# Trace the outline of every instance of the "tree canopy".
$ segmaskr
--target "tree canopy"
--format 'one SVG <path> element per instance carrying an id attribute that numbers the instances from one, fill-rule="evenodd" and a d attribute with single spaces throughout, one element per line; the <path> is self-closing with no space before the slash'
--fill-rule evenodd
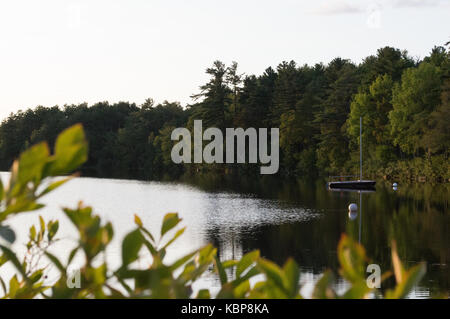
<path id="1" fill-rule="evenodd" d="M 448 123 L 450 119 L 449 100 L 450 72 L 449 51 L 444 47 L 434 47 L 428 56 L 421 60 L 411 58 L 406 51 L 386 46 L 357 64 L 342 58 L 336 58 L 327 64 L 300 65 L 293 61 L 283 61 L 275 68 L 269 67 L 260 75 L 243 74 L 235 61 L 229 66 L 218 60 L 205 70 L 210 79 L 192 95 L 194 103 L 183 106 L 177 102 L 164 102 L 156 105 L 151 98 L 141 105 L 127 102 L 114 103 L 102 102 L 90 106 L 86 104 L 45 107 L 41 106 L 12 114 L 0 124 L 0 169 L 7 170 L 19 153 L 34 143 L 46 140 L 52 145 L 58 132 L 76 123 L 83 123 L 90 146 L 89 159 L 82 169 L 84 175 L 148 179 L 175 178 L 187 172 L 214 171 L 223 174 L 230 171 L 252 174 L 259 172 L 250 164 L 237 166 L 225 164 L 219 170 L 217 165 L 176 165 L 170 159 L 170 151 L 173 145 L 169 132 L 177 127 L 186 127 L 192 130 L 194 120 L 203 119 L 203 128 L 211 127 L 280 128 L 280 175 L 296 176 L 357 173 L 358 167 L 359 117 L 363 117 L 364 163 L 366 173 L 373 175 L 386 175 L 387 167 L 399 162 L 416 164 L 439 163 L 430 168 L 437 177 L 449 178 L 450 170 L 448 163 L 450 136 Z"/>

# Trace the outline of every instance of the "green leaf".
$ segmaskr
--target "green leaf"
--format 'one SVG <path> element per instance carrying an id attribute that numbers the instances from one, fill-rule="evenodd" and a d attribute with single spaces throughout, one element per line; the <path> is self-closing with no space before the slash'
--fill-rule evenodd
<path id="1" fill-rule="evenodd" d="M 214 256 L 215 264 L 216 267 L 215 267 L 219 276 L 220 280 L 222 286 L 226 284 L 228 280 L 227 275 L 223 267 L 222 268 L 222 264 L 220 261 L 218 255 Z"/>
<path id="2" fill-rule="evenodd" d="M 237 265 L 238 261 L 236 260 L 227 260 L 222 262 L 222 267 L 225 269 L 233 267 Z"/>
<path id="3" fill-rule="evenodd" d="M 403 282 L 403 278 L 405 273 L 405 270 L 402 264 L 398 255 L 396 242 L 392 241 L 392 245 L 391 251 L 392 261 L 394 269 L 394 272 L 397 283 L 399 283 Z"/>
<path id="4" fill-rule="evenodd" d="M 102 285 L 106 280 L 107 276 L 107 266 L 104 262 L 103 264 L 96 268 L 90 267 L 92 268 L 88 268 L 87 275 L 91 281 L 98 285 Z"/>
<path id="5" fill-rule="evenodd" d="M 312 295 L 312 298 L 317 299 L 334 299 L 336 298 L 336 294 L 333 289 L 332 286 L 333 280 L 334 282 L 334 277 L 331 271 L 327 270 L 322 276 L 315 285 Z"/>
<path id="6" fill-rule="evenodd" d="M 290 257 L 283 267 L 285 281 L 284 285 L 287 289 L 289 291 L 290 297 L 294 298 L 298 295 L 299 291 L 300 270 L 296 262 L 291 258 Z"/>
<path id="7" fill-rule="evenodd" d="M 177 269 L 185 264 L 189 261 L 197 254 L 198 250 L 197 250 L 193 252 L 188 254 L 181 258 L 175 261 L 170 267 L 171 270 L 173 271 Z"/>
<path id="8" fill-rule="evenodd" d="M 5 283 L 3 279 L 0 277 L 0 283 L 3 290 L 4 294 L 7 294 L 7 288 Z"/>
<path id="9" fill-rule="evenodd" d="M 43 274 L 43 270 L 41 269 L 40 269 L 36 271 L 30 275 L 30 281 L 33 285 L 34 284 L 40 280 L 42 278 Z"/>
<path id="10" fill-rule="evenodd" d="M 17 293 L 20 288 L 20 284 L 17 278 L 17 275 L 15 275 L 10 279 L 9 286 L 9 298 L 13 298 L 15 297 Z"/>
<path id="11" fill-rule="evenodd" d="M 19 272 L 22 276 L 22 277 L 26 279 L 28 278 L 22 265 L 13 251 L 8 248 L 4 246 L 0 245 L 0 249 L 3 251 L 4 255 L 8 260 L 12 262 L 15 267 Z"/>
<path id="12" fill-rule="evenodd" d="M 67 182 L 72 179 L 72 177 L 68 177 L 52 183 L 41 192 L 37 197 L 39 198 L 47 194 L 61 186 Z"/>
<path id="13" fill-rule="evenodd" d="M 170 230 L 176 226 L 181 220 L 178 216 L 178 214 L 176 213 L 169 213 L 164 216 L 164 217 L 161 229 L 161 238 L 165 234 Z"/>
<path id="14" fill-rule="evenodd" d="M 51 241 L 56 234 L 59 228 L 59 221 L 54 221 L 56 222 L 49 222 L 48 228 L 48 232 L 47 236 L 49 241 Z"/>
<path id="15" fill-rule="evenodd" d="M 198 295 L 197 293 L 196 299 L 211 299 L 210 293 L 208 289 L 203 289 L 199 290 Z"/>
<path id="16" fill-rule="evenodd" d="M 102 242 L 105 246 L 109 244 L 111 241 L 114 235 L 114 230 L 111 222 L 107 222 L 102 228 L 103 229 L 102 234 Z"/>
<path id="17" fill-rule="evenodd" d="M 16 236 L 13 230 L 8 226 L 4 226 L 0 225 L 0 237 L 4 238 L 7 241 L 12 244 L 15 241 L 16 237 Z"/>
<path id="18" fill-rule="evenodd" d="M 213 261 L 215 254 L 216 256 L 217 249 L 215 248 L 210 244 L 207 245 L 199 250 L 199 254 L 198 256 L 197 263 L 201 265 L 207 263 L 209 263 Z"/>
<path id="19" fill-rule="evenodd" d="M 234 291 L 234 289 L 232 283 L 227 283 L 223 285 L 218 293 L 217 292 L 216 299 L 231 299 L 235 298 Z"/>
<path id="20" fill-rule="evenodd" d="M 235 279 L 232 283 L 235 287 L 241 283 L 255 276 L 260 274 L 260 271 L 257 266 L 250 268 L 245 274 L 240 277 Z"/>
<path id="21" fill-rule="evenodd" d="M 29 232 L 30 234 L 29 233 L 30 239 L 31 241 L 35 241 L 36 239 L 36 233 L 37 235 L 36 229 L 34 225 L 33 224 L 30 228 Z"/>
<path id="22" fill-rule="evenodd" d="M 32 200 L 30 200 L 25 197 L 19 197 L 21 198 L 17 198 L 16 202 L 14 204 L 10 204 L 4 212 L 0 214 L 0 221 L 6 219 L 8 215 L 16 213 L 20 213 L 32 211 L 37 210 L 45 206 L 43 204 L 39 204 Z"/>
<path id="23" fill-rule="evenodd" d="M 47 143 L 43 142 L 33 146 L 21 154 L 19 160 L 18 181 L 23 185 L 30 181 L 40 181 L 42 177 L 42 171 L 45 164 L 46 164 L 49 157 L 49 151 Z"/>
<path id="24" fill-rule="evenodd" d="M 257 263 L 258 263 L 258 266 L 266 276 L 267 276 L 268 280 L 272 281 L 279 289 L 286 292 L 286 290 L 284 286 L 285 278 L 284 280 L 284 275 L 281 269 L 274 263 L 268 260 L 267 260 L 260 258 Z"/>
<path id="25" fill-rule="evenodd" d="M 71 262 L 80 248 L 81 247 L 77 247 L 75 248 L 71 251 L 69 255 L 67 264 L 70 265 Z"/>
<path id="26" fill-rule="evenodd" d="M 239 260 L 237 264 L 236 275 L 238 277 L 240 277 L 243 272 L 256 261 L 260 257 L 260 253 L 259 250 L 255 250 L 246 254 Z"/>
<path id="27" fill-rule="evenodd" d="M 134 261 L 137 260 L 139 252 L 143 244 L 143 237 L 139 229 L 137 229 L 127 234 L 122 243 L 122 265 L 125 267 Z"/>
<path id="28" fill-rule="evenodd" d="M 398 299 L 405 298 L 413 288 L 414 286 L 418 284 L 425 274 L 426 272 L 426 263 L 421 263 L 407 271 L 403 266 L 401 261 L 398 255 L 396 242 L 392 240 L 392 251 L 391 249 L 393 268 L 394 266 L 394 272 L 397 284 L 395 288 L 391 290 L 386 293 L 386 298 L 391 299 Z"/>
<path id="29" fill-rule="evenodd" d="M 0 267 L 8 261 L 7 257 L 3 254 L 1 255 L 0 256 Z"/>
<path id="30" fill-rule="evenodd" d="M 426 273 L 426 263 L 420 263 L 419 265 L 415 266 L 408 271 L 405 271 L 402 276 L 402 281 L 397 283 L 397 285 L 394 290 L 386 294 L 386 298 L 391 299 L 401 299 L 406 297 L 411 291 L 420 281 Z"/>
<path id="31" fill-rule="evenodd" d="M 40 228 L 41 232 L 44 232 L 46 228 L 46 225 L 44 220 L 42 216 L 39 216 Z"/>
<path id="32" fill-rule="evenodd" d="M 241 299 L 245 298 L 246 294 L 250 291 L 250 284 L 249 280 L 245 280 L 245 281 L 241 283 L 236 287 L 234 288 L 233 293 L 235 298 Z"/>
<path id="33" fill-rule="evenodd" d="M 368 287 L 366 282 L 362 281 L 361 282 L 353 283 L 351 286 L 345 293 L 342 297 L 344 299 L 363 299 L 367 298 L 368 294 L 374 289 L 372 289 Z"/>
<path id="34" fill-rule="evenodd" d="M 143 236 L 143 243 L 147 249 L 148 249 L 152 256 L 156 256 L 158 253 L 158 252 L 150 241 L 146 240 Z M 141 228 L 140 230 L 142 230 Z"/>
<path id="35" fill-rule="evenodd" d="M 155 241 L 153 235 L 144 227 L 139 227 L 140 230 L 146 235 L 147 235 L 150 240 L 154 243 Z"/>
<path id="36" fill-rule="evenodd" d="M 44 253 L 45 255 L 61 273 L 62 275 L 66 275 L 66 269 L 56 256 L 46 251 Z"/>
<path id="37" fill-rule="evenodd" d="M 77 168 L 87 160 L 88 152 L 87 144 L 83 128 L 81 124 L 77 124 L 63 131 L 57 138 L 55 145 L 55 153 L 50 166 L 50 171 L 51 175 L 62 175 L 70 172 Z"/>
<path id="38" fill-rule="evenodd" d="M 205 272 L 214 260 L 215 254 L 216 256 L 217 249 L 210 244 L 200 249 L 194 261 L 187 263 L 182 273 L 179 277 L 179 279 L 185 282 L 190 281 L 194 281 Z"/>
<path id="39" fill-rule="evenodd" d="M 0 179 L 0 202 L 2 201 L 5 193 L 4 192 L 4 188 L 3 183 L 1 179 L 1 176 Z"/>
<path id="40" fill-rule="evenodd" d="M 171 240 L 170 240 L 164 245 L 162 249 L 165 249 L 173 243 L 177 238 L 183 234 L 186 228 L 187 227 L 185 227 L 181 229 L 176 232 L 176 233 Z"/>
<path id="41" fill-rule="evenodd" d="M 349 237 L 343 234 L 338 246 L 338 257 L 341 267 L 340 272 L 343 277 L 348 280 L 352 283 L 360 282 L 365 280 L 365 265 L 366 257 L 364 248 L 359 244 L 355 242 Z"/>
<path id="42" fill-rule="evenodd" d="M 140 227 L 143 227 L 143 225 L 142 221 L 139 216 L 135 214 L 134 217 L 135 224 Z"/>

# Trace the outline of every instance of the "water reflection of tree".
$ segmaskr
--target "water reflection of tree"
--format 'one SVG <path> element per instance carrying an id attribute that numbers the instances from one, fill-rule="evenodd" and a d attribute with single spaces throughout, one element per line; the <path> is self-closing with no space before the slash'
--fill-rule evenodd
<path id="1" fill-rule="evenodd" d="M 380 183 L 375 193 L 363 194 L 362 208 L 364 213 L 362 221 L 361 240 L 373 262 L 379 264 L 383 270 L 392 268 L 390 250 L 391 240 L 396 239 L 400 256 L 410 267 L 414 263 L 424 260 L 428 265 L 428 271 L 421 285 L 430 287 L 431 293 L 450 290 L 450 270 L 448 264 L 450 260 L 450 244 L 449 186 L 444 184 L 435 186 L 422 184 L 409 186 L 403 185 L 395 192 L 386 184 Z M 260 249 L 262 255 L 281 264 L 291 255 L 305 269 L 311 269 L 313 273 L 320 273 L 326 268 L 337 270 L 336 246 L 343 231 L 358 240 L 359 232 L 359 224 L 348 220 L 347 207 L 350 202 L 359 202 L 359 193 L 331 193 L 325 189 L 323 181 L 312 182 L 308 181 L 292 181 L 282 183 L 278 182 L 262 184 L 248 182 L 244 187 L 245 192 L 255 194 L 260 197 L 287 201 L 305 208 L 311 208 L 321 214 L 320 218 L 299 222 L 261 226 L 250 229 L 242 227 L 234 229 L 217 229 L 208 233 L 207 239 L 223 250 L 233 245 L 230 241 L 244 253 L 254 249 Z M 239 190 L 239 186 L 234 185 L 234 189 Z M 230 236 L 231 231 L 236 237 Z"/>

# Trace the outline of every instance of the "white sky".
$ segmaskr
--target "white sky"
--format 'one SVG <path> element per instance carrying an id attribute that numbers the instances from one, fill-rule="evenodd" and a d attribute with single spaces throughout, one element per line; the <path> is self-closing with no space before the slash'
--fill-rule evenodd
<path id="1" fill-rule="evenodd" d="M 337 55 L 358 62 L 365 56 L 376 53 L 377 49 L 387 45 L 408 50 L 412 56 L 425 57 L 434 45 L 441 45 L 450 40 L 450 0 L 321 0 L 317 1 L 283 0 L 272 1 L 260 0 L 192 0 L 188 1 L 176 0 L 69 0 L 0 0 L 0 119 L 5 118 L 10 112 L 40 105 L 50 106 L 86 102 L 90 104 L 100 101 L 128 101 L 140 104 L 149 96 L 160 102 L 166 99 L 170 101 L 191 102 L 189 95 L 198 92 L 198 86 L 206 81 L 205 69 L 217 58 L 228 64 L 234 60 L 239 63 L 240 71 L 249 74 L 260 74 L 269 66 L 274 67 L 283 60 L 294 60 L 298 63 L 328 62 Z"/>

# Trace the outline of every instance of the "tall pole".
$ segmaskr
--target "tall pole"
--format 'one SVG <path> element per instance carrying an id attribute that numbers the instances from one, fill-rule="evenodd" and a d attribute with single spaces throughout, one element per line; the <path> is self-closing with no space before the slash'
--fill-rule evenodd
<path id="1" fill-rule="evenodd" d="M 360 181 L 362 181 L 362 117 L 360 117 Z"/>
<path id="2" fill-rule="evenodd" d="M 362 193 L 360 189 L 359 194 L 359 202 L 360 206 L 359 223 L 359 239 L 358 237 L 359 241 L 357 242 L 361 243 L 361 237 L 362 221 Z"/>

